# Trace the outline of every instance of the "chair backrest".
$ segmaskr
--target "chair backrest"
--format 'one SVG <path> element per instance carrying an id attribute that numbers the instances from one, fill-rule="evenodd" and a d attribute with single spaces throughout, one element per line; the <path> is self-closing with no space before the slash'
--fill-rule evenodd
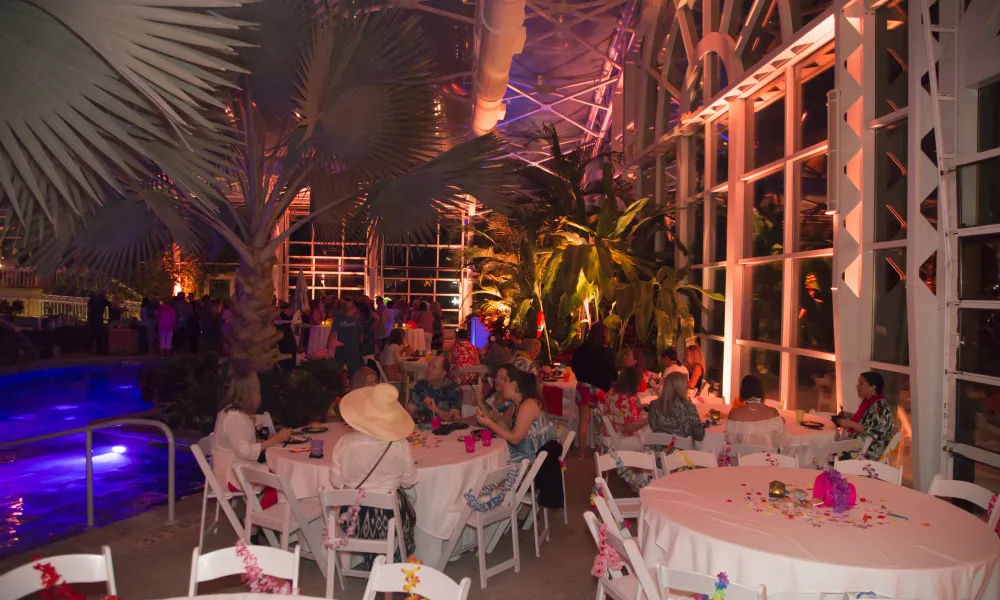
<path id="1" fill-rule="evenodd" d="M 778 450 L 761 446 L 746 444 L 731 444 L 730 451 L 730 456 L 736 457 L 765 452 L 763 453 L 770 452 L 774 454 L 778 454 Z"/>
<path id="2" fill-rule="evenodd" d="M 563 449 L 559 460 L 564 462 L 569 452 L 571 446 L 576 436 L 576 431 L 570 431 L 565 438 L 561 443 L 563 447 Z"/>
<path id="3" fill-rule="evenodd" d="M 690 450 L 694 449 L 693 441 L 691 437 L 680 437 L 665 433 L 645 432 L 640 435 L 641 448 L 644 452 L 648 450 L 653 446 L 660 446 L 664 448 L 668 447 L 672 443 L 675 449 L 680 450 Z"/>
<path id="4" fill-rule="evenodd" d="M 890 440 L 890 441 L 882 455 L 879 459 L 879 462 L 887 464 L 890 458 L 899 448 L 902 438 L 902 431 L 897 431 Z M 896 467 L 899 468 L 899 461 L 898 459 Z"/>
<path id="5" fill-rule="evenodd" d="M 707 468 L 718 468 L 718 458 L 714 453 L 710 452 L 691 450 L 690 451 L 680 450 L 669 454 L 661 453 L 660 458 L 661 467 L 663 474 L 668 474 L 684 467 Z"/>
<path id="6" fill-rule="evenodd" d="M 606 415 L 601 415 L 602 422 L 607 433 L 606 437 L 602 434 L 602 445 L 608 446 L 612 449 L 617 451 L 621 449 L 621 442 L 620 437 L 614 428 L 611 419 Z"/>
<path id="7" fill-rule="evenodd" d="M 594 499 L 594 503 L 597 508 L 602 522 L 607 525 L 609 529 L 623 536 L 632 536 L 629 530 L 620 526 L 625 520 L 621 511 L 605 479 L 598 476 L 595 480 L 595 487 L 599 493 Z"/>
<path id="8" fill-rule="evenodd" d="M 0 596 L 6 600 L 16 600 L 37 593 L 43 589 L 39 571 L 34 568 L 37 564 L 51 564 L 62 577 L 61 581 L 71 584 L 106 582 L 108 595 L 117 595 L 111 552 L 109 546 L 102 546 L 102 554 L 77 554 L 54 556 L 38 559 L 0 575 Z"/>
<path id="9" fill-rule="evenodd" d="M 539 471 L 548 455 L 547 451 L 542 451 L 537 454 L 535 458 L 531 463 L 525 474 L 521 479 L 520 483 L 516 491 L 514 502 L 519 503 L 523 500 L 530 489 Z"/>
<path id="10" fill-rule="evenodd" d="M 517 471 L 511 491 L 505 494 L 503 500 L 496 508 L 497 510 L 508 509 L 514 505 L 514 500 L 520 488 L 521 482 L 525 479 L 525 475 L 530 467 L 530 462 L 527 458 L 519 463 L 509 464 L 484 473 L 479 478 L 476 484 L 472 486 L 473 494 L 477 498 L 481 495 L 483 488 L 502 482 L 507 478 L 512 469 Z"/>
<path id="11" fill-rule="evenodd" d="M 764 402 L 765 405 L 780 410 L 784 408 L 783 402 L 776 400 L 771 400 L 765 399 Z"/>
<path id="12" fill-rule="evenodd" d="M 379 593 L 406 593 L 431 600 L 466 600 L 471 586 L 471 579 L 466 577 L 457 583 L 445 574 L 429 566 L 407 563 L 387 564 L 384 557 L 380 556 L 375 559 L 363 598 L 365 600 L 375 600 Z"/>
<path id="13" fill-rule="evenodd" d="M 269 412 L 266 411 L 259 415 L 258 414 L 255 420 L 256 424 L 267 429 L 270 435 L 274 435 L 276 433 L 276 429 L 272 418 Z"/>
<path id="14" fill-rule="evenodd" d="M 634 539 L 621 537 L 613 535 L 606 535 L 605 543 L 616 551 L 620 557 L 623 566 L 629 573 L 637 578 L 639 583 L 639 592 L 636 596 L 636 600 L 660 600 L 661 596 L 654 581 L 644 563 L 642 556 Z M 597 518 L 592 512 L 588 511 L 583 514 L 592 533 L 596 531 L 595 539 L 599 540 L 600 523 L 597 523 Z M 607 578 L 611 576 L 610 569 Z"/>
<path id="15" fill-rule="evenodd" d="M 343 537 L 345 533 L 337 525 L 340 515 L 340 509 L 352 506 L 357 503 L 361 506 L 392 511 L 392 525 L 388 530 L 387 537 L 383 539 L 362 539 L 355 537 L 349 538 L 338 550 L 346 552 L 364 552 L 381 554 L 386 552 L 387 540 L 399 547 L 400 556 L 406 556 L 404 533 L 402 527 L 402 521 L 396 496 L 388 493 L 365 492 L 359 503 L 359 490 L 329 490 L 321 489 L 318 497 L 322 508 L 330 540 L 335 541 Z"/>
<path id="16" fill-rule="evenodd" d="M 832 456 L 835 460 L 841 453 L 851 452 L 858 456 L 863 456 L 871 440 L 859 438 L 830 442 L 813 450 L 813 459 L 817 468 L 826 468 L 831 461 Z"/>
<path id="17" fill-rule="evenodd" d="M 200 548 L 196 547 L 193 552 L 189 589 L 189 596 L 196 596 L 198 583 L 217 579 L 222 577 L 245 574 L 244 560 L 237 554 L 237 547 L 229 547 L 201 555 Z M 290 581 L 293 592 L 297 594 L 300 556 L 300 547 L 296 546 L 294 552 L 287 551 L 268 546 L 248 545 L 247 547 L 257 560 L 257 565 L 265 575 Z"/>
<path id="18" fill-rule="evenodd" d="M 190 448 L 195 458 L 205 477 L 205 484 L 215 495 L 218 500 L 218 503 L 233 527 L 238 537 L 243 537 L 245 534 L 244 528 L 241 521 L 238 517 L 227 499 L 232 495 L 228 488 L 223 488 L 216 478 L 213 471 L 199 445 L 192 445 Z"/>
<path id="19" fill-rule="evenodd" d="M 375 365 L 380 378 L 380 381 L 384 382 L 388 382 L 390 381 L 386 374 L 380 361 L 373 358 L 372 361 Z"/>
<path id="20" fill-rule="evenodd" d="M 880 462 L 865 460 L 843 460 L 835 459 L 835 468 L 843 474 L 863 476 L 877 479 L 898 485 L 902 485 L 902 472 L 898 469 Z"/>
<path id="21" fill-rule="evenodd" d="M 615 453 L 625 467 L 633 469 L 639 469 L 647 471 L 655 478 L 659 473 L 655 457 L 650 453 L 646 453 L 626 450 Z M 596 473 L 597 477 L 602 477 L 605 472 L 616 469 L 616 462 L 614 457 L 610 454 L 605 454 L 595 453 Z"/>
<path id="22" fill-rule="evenodd" d="M 964 500 L 972 503 L 987 511 L 994 495 L 986 488 L 970 482 L 943 479 L 940 475 L 935 475 L 928 490 L 928 494 L 941 498 L 952 498 Z M 994 530 L 1000 517 L 1000 502 L 996 502 L 988 520 L 989 530 Z"/>
<path id="23" fill-rule="evenodd" d="M 713 597 L 715 590 L 716 578 L 712 576 L 669 568 L 658 562 L 656 569 L 659 588 L 664 598 L 671 597 L 675 595 L 694 595 L 701 594 Z M 767 600 L 765 585 L 759 585 L 756 590 L 734 583 L 729 582 L 725 590 L 726 600 Z"/>
<path id="24" fill-rule="evenodd" d="M 769 452 L 761 452 L 738 456 L 738 466 L 768 466 L 794 468 L 799 468 L 799 463 L 796 457 Z"/>
<path id="25" fill-rule="evenodd" d="M 211 456 L 211 450 L 214 439 L 214 431 L 206 436 L 198 440 L 196 444 L 199 448 L 204 456 Z"/>

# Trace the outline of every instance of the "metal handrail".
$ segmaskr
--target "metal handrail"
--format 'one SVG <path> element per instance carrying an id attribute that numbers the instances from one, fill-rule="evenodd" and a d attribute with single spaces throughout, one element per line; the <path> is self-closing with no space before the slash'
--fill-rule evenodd
<path id="1" fill-rule="evenodd" d="M 82 433 L 86 433 L 86 473 L 87 495 L 87 528 L 94 527 L 93 468 L 93 460 L 92 451 L 93 442 L 92 435 L 94 431 L 100 430 L 121 425 L 128 425 L 151 426 L 159 428 L 166 436 L 168 444 L 168 512 L 167 525 L 172 525 L 176 523 L 175 514 L 175 440 L 172 432 L 164 423 L 147 419 L 127 418 L 122 418 L 93 424 L 84 427 L 7 442 L 0 443 L 0 450 L 31 443 Z"/>

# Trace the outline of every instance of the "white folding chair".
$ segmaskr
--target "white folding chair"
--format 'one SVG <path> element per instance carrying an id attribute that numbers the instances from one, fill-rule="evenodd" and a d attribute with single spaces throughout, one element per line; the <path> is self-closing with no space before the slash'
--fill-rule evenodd
<path id="1" fill-rule="evenodd" d="M 600 543 L 599 535 L 600 536 L 599 529 L 601 525 L 601 521 L 596 518 L 594 519 L 585 519 L 589 531 L 596 546 L 599 547 Z M 624 576 L 622 570 L 613 570 L 609 568 L 608 571 L 608 577 L 613 579 Z M 609 525 L 608 530 L 613 533 L 615 529 L 617 529 L 621 535 L 622 530 L 616 528 L 611 528 Z M 627 531 L 622 535 L 630 535 Z M 603 508 L 607 509 L 606 503 Z"/>
<path id="2" fill-rule="evenodd" d="M 70 584 L 76 584 L 106 582 L 107 594 L 111 596 L 117 595 L 111 552 L 109 546 L 102 546 L 102 554 L 73 554 L 47 557 L 33 561 L 0 575 L 0 597 L 4 600 L 17 600 L 36 593 L 44 589 L 39 573 L 34 567 L 40 563 L 51 563 L 61 576 L 61 581 Z"/>
<path id="3" fill-rule="evenodd" d="M 686 597 L 701 594 L 711 597 L 715 591 L 716 577 L 703 574 L 669 568 L 658 562 L 656 569 L 659 588 L 663 598 L 678 596 Z M 725 591 L 726 600 L 767 600 L 768 596 L 764 585 L 759 585 L 756 590 L 730 581 Z"/>
<path id="4" fill-rule="evenodd" d="M 738 456 L 738 466 L 767 466 L 793 468 L 798 468 L 799 464 L 797 457 L 769 452 L 761 452 Z"/>
<path id="5" fill-rule="evenodd" d="M 451 556 L 472 549 L 471 545 L 455 549 L 465 527 L 476 528 L 480 578 L 481 588 L 486 589 L 488 578 L 511 568 L 520 573 L 520 561 L 517 520 L 517 509 L 520 505 L 513 500 L 528 468 L 529 461 L 525 459 L 519 464 L 511 464 L 482 474 L 470 490 L 477 499 L 487 487 L 505 481 L 511 472 L 515 473 L 512 487 L 504 496 L 502 501 L 495 508 L 481 512 L 465 505 L 436 568 L 442 570 Z M 496 539 L 504 533 L 506 526 L 499 523 L 508 522 L 512 533 L 513 551 L 513 558 L 487 569 L 486 562 L 487 547 L 495 547 L 496 542 L 492 539 L 487 545 L 485 529 L 494 524 L 499 524 L 491 535 Z"/>
<path id="6" fill-rule="evenodd" d="M 353 569 L 338 568 L 338 554 L 343 553 L 369 553 L 381 555 L 392 559 L 397 549 L 401 558 L 406 556 L 405 540 L 400 512 L 395 494 L 366 492 L 362 500 L 358 501 L 359 490 L 321 490 L 318 499 L 325 520 L 329 538 L 334 546 L 327 550 L 326 575 L 326 598 L 333 598 L 335 573 L 339 576 L 342 589 L 345 589 L 344 575 L 365 578 L 370 576 L 370 572 Z M 393 515 L 389 522 L 387 537 L 383 539 L 362 539 L 355 537 L 347 537 L 339 526 L 340 509 L 354 505 L 359 502 L 360 506 L 391 511 Z"/>
<path id="7" fill-rule="evenodd" d="M 618 457 L 626 468 L 646 471 L 654 478 L 659 476 L 660 472 L 656 464 L 656 459 L 652 454 L 632 451 L 622 451 L 616 453 Z M 606 472 L 617 469 L 615 458 L 608 454 L 595 453 L 595 460 L 597 477 L 603 478 Z M 639 498 L 625 498 L 618 500 L 619 507 L 626 518 L 638 518 L 640 513 L 639 506 Z"/>
<path id="8" fill-rule="evenodd" d="M 940 475 L 935 475 L 928 490 L 928 494 L 941 498 L 965 500 L 978 506 L 985 511 L 990 511 L 989 506 L 994 494 L 990 490 L 970 482 L 943 479 Z M 989 514 L 988 523 L 989 530 L 993 531 L 1000 520 L 1000 502 L 996 502 L 994 507 Z"/>
<path id="9" fill-rule="evenodd" d="M 273 435 L 277 432 L 272 418 L 269 412 L 266 411 L 259 415 L 253 415 L 255 427 L 263 427 L 268 430 L 269 435 Z"/>
<path id="10" fill-rule="evenodd" d="M 280 536 L 280 546 L 282 550 L 288 550 L 290 536 L 322 516 L 323 511 L 317 498 L 297 499 L 286 478 L 274 474 L 237 465 L 234 469 L 245 495 L 247 508 L 244 523 L 245 532 L 251 532 L 254 525 L 263 528 L 268 541 L 273 545 L 278 545 L 272 532 L 278 532 Z M 285 500 L 265 509 L 261 507 L 255 491 L 257 486 L 274 488 L 285 496 Z M 307 541 L 308 548 L 315 556 L 321 556 L 321 552 Z M 302 524 L 293 512 L 293 505 L 305 521 Z"/>
<path id="11" fill-rule="evenodd" d="M 897 431 L 893 436 L 879 460 L 879 462 L 888 464 L 893 454 L 896 454 L 895 468 L 901 470 L 901 465 L 902 453 L 897 451 L 899 450 L 903 435 L 901 431 Z"/>
<path id="12" fill-rule="evenodd" d="M 675 450 L 694 450 L 694 445 L 691 437 L 680 437 L 665 433 L 645 432 L 640 434 L 640 442 L 643 453 L 651 450 L 654 445 L 663 448 L 669 447 L 672 443 Z"/>
<path id="13" fill-rule="evenodd" d="M 694 450 L 683 450 L 676 451 L 668 455 L 664 453 L 660 453 L 660 464 L 662 473 L 666 475 L 685 467 L 690 468 L 718 468 L 718 458 L 714 453 L 710 452 Z"/>
<path id="14" fill-rule="evenodd" d="M 537 455 L 519 486 L 515 500 L 518 504 L 518 513 L 520 507 L 526 507 L 530 510 L 529 518 L 525 520 L 523 530 L 533 529 L 534 540 L 536 557 L 540 557 L 540 547 L 542 542 L 549 541 L 550 537 L 548 518 L 548 512 L 538 506 L 536 488 L 534 481 L 539 470 L 548 456 L 547 451 L 541 451 Z M 544 529 L 539 530 L 539 512 L 541 512 Z"/>
<path id="15" fill-rule="evenodd" d="M 606 535 L 605 543 L 616 551 L 620 557 L 624 570 L 628 572 L 619 577 L 612 577 L 609 569 L 607 574 L 598 580 L 598 587 L 596 599 L 603 600 L 607 595 L 616 600 L 661 600 L 661 595 L 649 571 L 645 566 L 642 556 L 634 539 L 620 537 L 613 535 Z M 595 515 L 591 511 L 584 512 L 584 518 L 594 537 L 598 540 L 600 526 Z"/>
<path id="16" fill-rule="evenodd" d="M 465 577 L 458 584 L 445 574 L 429 566 L 407 563 L 387 564 L 384 557 L 378 556 L 375 562 L 362 600 L 375 600 L 379 593 L 405 593 L 415 595 L 430 600 L 467 600 L 471 585 L 471 578 Z M 414 585 L 406 578 L 410 572 L 416 576 Z"/>
<path id="17" fill-rule="evenodd" d="M 623 450 L 620 437 L 614 428 L 609 416 L 601 414 L 601 420 L 608 436 L 601 434 L 601 445 L 615 451 L 619 451 Z"/>
<path id="18" fill-rule="evenodd" d="M 576 431 L 570 430 L 568 434 L 562 443 L 563 447 L 562 453 L 560 457 L 560 466 L 564 465 L 572 444 L 576 436 Z M 561 467 L 561 475 L 564 503 L 563 511 L 564 519 L 564 523 L 568 525 L 568 508 L 566 505 L 566 492 L 565 469 Z"/>
<path id="19" fill-rule="evenodd" d="M 234 492 L 229 490 L 227 486 L 223 488 L 216 478 L 203 450 L 199 443 L 190 447 L 195 458 L 205 477 L 199 534 L 199 547 L 203 546 L 208 499 L 216 499 L 215 519 L 209 528 L 216 529 L 220 519 L 219 511 L 222 510 L 231 524 L 238 537 L 246 536 L 244 529 L 231 503 L 234 499 L 244 497 L 244 493 L 240 491 Z"/>
<path id="20" fill-rule="evenodd" d="M 624 521 L 624 517 L 606 481 L 598 476 L 595 480 L 595 487 L 599 493 L 594 499 L 594 503 L 602 522 L 613 532 L 618 534 L 623 537 L 631 537 L 631 533 L 627 528 L 620 526 Z"/>
<path id="21" fill-rule="evenodd" d="M 776 454 L 778 453 L 777 449 L 774 449 L 763 446 L 744 444 L 731 444 L 730 449 L 730 456 L 736 457 L 764 452 L 770 452 Z"/>
<path id="22" fill-rule="evenodd" d="M 189 597 L 197 596 L 198 583 L 235 575 L 242 575 L 246 572 L 243 560 L 237 553 L 236 547 L 228 547 L 202 555 L 198 546 L 193 551 L 189 588 Z M 257 558 L 257 564 L 265 575 L 290 581 L 293 593 L 297 595 L 299 574 L 300 550 L 298 546 L 291 552 L 268 546 L 248 545 L 248 549 Z"/>
<path id="23" fill-rule="evenodd" d="M 379 375 L 381 382 L 392 383 L 387 376 L 380 361 L 376 359 L 372 358 L 372 359 L 376 366 L 376 369 Z"/>
<path id="24" fill-rule="evenodd" d="M 812 461 L 814 467 L 820 469 L 824 469 L 834 461 L 840 454 L 849 452 L 856 456 L 864 457 L 871 440 L 864 438 L 854 438 L 856 439 L 841 440 L 828 443 L 815 449 Z"/>
<path id="25" fill-rule="evenodd" d="M 878 462 L 866 460 L 844 460 L 836 459 L 834 468 L 843 474 L 863 476 L 880 480 L 897 485 L 902 485 L 902 472 L 894 467 Z"/>

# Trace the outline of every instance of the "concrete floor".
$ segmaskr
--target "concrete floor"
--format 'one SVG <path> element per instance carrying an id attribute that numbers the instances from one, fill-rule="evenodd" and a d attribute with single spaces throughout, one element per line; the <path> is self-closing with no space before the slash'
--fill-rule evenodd
<path id="1" fill-rule="evenodd" d="M 98 553 L 102 545 L 109 545 L 113 555 L 118 595 L 124 600 L 162 599 L 186 596 L 192 551 L 197 544 L 201 496 L 191 496 L 177 503 L 178 524 L 166 527 L 166 507 L 161 507 L 133 518 L 90 531 L 27 553 L 0 561 L 0 574 L 29 561 L 36 557 L 76 553 Z M 475 552 L 469 552 L 447 566 L 446 573 L 456 580 L 466 576 L 472 579 L 470 599 L 545 598 L 549 600 L 590 598 L 596 594 L 596 579 L 589 574 L 596 549 L 581 515 L 588 508 L 594 473 L 594 460 L 573 458 L 574 452 L 567 461 L 567 500 L 570 519 L 568 525 L 563 523 L 561 511 L 550 511 L 551 540 L 542 546 L 540 559 L 535 557 L 531 530 L 520 534 L 521 572 L 508 571 L 490 578 L 486 590 L 481 589 L 478 576 L 478 560 Z M 299 586 L 302 595 L 320 597 L 324 596 L 325 582 L 315 561 L 302 560 Z M 224 593 L 246 591 L 237 578 L 229 578 L 199 586 L 199 594 Z M 207 537 L 206 551 L 233 545 L 236 536 L 224 519 L 219 533 Z M 348 577 L 346 590 L 335 589 L 336 598 L 357 599 L 363 595 L 366 580 Z M 513 556 L 509 532 L 486 561 L 489 566 Z M 79 590 L 99 598 L 103 590 L 88 587 Z"/>

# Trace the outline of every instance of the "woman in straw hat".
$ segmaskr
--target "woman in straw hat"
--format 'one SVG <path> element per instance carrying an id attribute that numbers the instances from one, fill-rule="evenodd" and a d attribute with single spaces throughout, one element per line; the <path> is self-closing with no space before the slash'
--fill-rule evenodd
<path id="1" fill-rule="evenodd" d="M 416 516 L 409 499 L 403 490 L 415 486 L 418 478 L 409 443 L 405 438 L 415 430 L 413 420 L 398 400 L 398 390 L 390 384 L 379 384 L 354 390 L 344 396 L 340 404 L 340 412 L 343 419 L 354 431 L 340 438 L 333 450 L 330 479 L 335 488 L 342 489 L 363 489 L 367 492 L 395 494 L 398 500 L 407 554 L 415 552 L 414 529 Z M 362 507 L 359 514 L 356 536 L 363 539 L 381 539 L 387 536 L 388 522 L 393 516 L 391 511 Z M 363 563 L 366 570 L 370 569 L 376 555 L 365 555 Z M 407 558 L 396 555 L 396 562 L 401 562 Z"/>

